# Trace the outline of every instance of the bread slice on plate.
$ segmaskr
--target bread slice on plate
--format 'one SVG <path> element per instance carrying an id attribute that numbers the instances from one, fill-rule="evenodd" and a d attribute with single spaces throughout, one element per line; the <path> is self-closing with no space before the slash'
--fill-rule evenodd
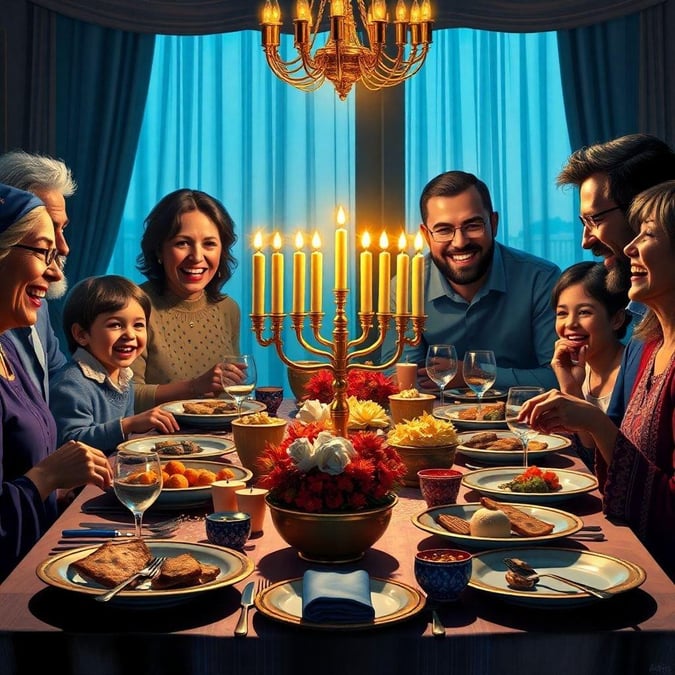
<path id="1" fill-rule="evenodd" d="M 483 507 L 493 510 L 500 510 L 508 517 L 513 531 L 518 534 L 525 537 L 534 537 L 543 536 L 553 533 L 554 525 L 541 520 L 511 505 L 496 501 L 486 497 L 481 497 L 480 501 Z"/>
<path id="2" fill-rule="evenodd" d="M 85 578 L 110 588 L 120 584 L 145 567 L 152 558 L 152 554 L 143 540 L 134 539 L 126 542 L 107 542 L 85 557 L 71 563 L 72 567 Z"/>

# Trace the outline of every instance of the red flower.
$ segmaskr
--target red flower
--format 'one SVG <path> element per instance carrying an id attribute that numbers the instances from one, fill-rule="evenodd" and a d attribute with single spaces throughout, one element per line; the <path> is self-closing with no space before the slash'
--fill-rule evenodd
<path id="1" fill-rule="evenodd" d="M 352 369 L 347 372 L 347 395 L 355 397 L 360 400 L 371 400 L 384 407 L 388 407 L 389 402 L 388 397 L 392 394 L 398 393 L 399 389 L 390 377 L 380 372 L 362 369 Z M 323 403 L 330 403 L 333 399 L 334 394 L 333 385 L 333 373 L 326 368 L 315 373 L 305 386 L 305 399 L 316 399 Z"/>
<path id="2" fill-rule="evenodd" d="M 334 512 L 347 512 L 377 507 L 388 502 L 390 492 L 399 485 L 406 469 L 397 452 L 386 444 L 385 436 L 371 432 L 356 432 L 348 435 L 356 454 L 337 476 L 321 471 L 315 466 L 305 472 L 300 471 L 294 459 L 288 455 L 287 450 L 296 439 L 304 437 L 313 443 L 321 431 L 329 430 L 328 423 L 313 423 L 305 425 L 299 422 L 291 422 L 285 439 L 277 446 L 268 445 L 261 458 L 261 465 L 266 472 L 259 479 L 259 485 L 270 490 L 269 497 L 272 502 L 282 507 L 317 513 Z"/>

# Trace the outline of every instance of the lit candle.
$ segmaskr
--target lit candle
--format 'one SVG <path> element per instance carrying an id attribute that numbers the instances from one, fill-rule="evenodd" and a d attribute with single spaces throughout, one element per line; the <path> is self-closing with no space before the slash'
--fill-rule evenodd
<path id="1" fill-rule="evenodd" d="M 251 533 L 262 532 L 266 509 L 266 505 L 265 498 L 269 491 L 261 488 L 245 488 L 236 490 L 237 507 L 239 511 L 250 514 L 251 520 Z"/>
<path id="2" fill-rule="evenodd" d="M 321 242 L 317 231 L 315 232 L 312 239 L 312 245 L 313 251 L 311 255 L 310 286 L 310 311 L 318 313 L 322 312 L 322 290 L 323 268 L 323 255 L 320 250 Z"/>
<path id="3" fill-rule="evenodd" d="M 396 310 L 397 314 L 406 314 L 408 310 L 408 295 L 409 273 L 409 267 L 410 261 L 409 256 L 405 251 L 407 244 L 407 238 L 403 232 L 399 238 L 399 248 L 400 252 L 397 256 L 396 277 Z"/>
<path id="4" fill-rule="evenodd" d="M 412 261 L 412 316 L 423 316 L 424 312 L 424 257 L 422 253 L 423 243 L 423 237 L 419 231 L 415 237 L 414 244 L 416 252 Z"/>
<path id="5" fill-rule="evenodd" d="M 256 251 L 253 255 L 253 289 L 252 314 L 258 316 L 264 314 L 265 288 L 265 255 L 261 252 L 262 244 L 262 235 L 259 230 L 255 235 L 253 244 Z"/>
<path id="6" fill-rule="evenodd" d="M 295 239 L 296 249 L 293 258 L 293 312 L 299 313 L 304 312 L 305 304 L 305 294 L 306 272 L 305 273 L 306 257 L 304 251 L 300 250 L 304 247 L 304 241 L 302 233 L 298 232 Z"/>
<path id="7" fill-rule="evenodd" d="M 379 284 L 378 307 L 378 312 L 381 314 L 390 312 L 390 254 L 387 249 L 389 245 L 386 232 L 382 232 L 379 242 L 380 248 L 382 249 L 379 255 Z"/>
<path id="8" fill-rule="evenodd" d="M 337 222 L 338 226 L 335 232 L 335 289 L 347 289 L 347 230 L 344 226 L 346 219 L 343 208 L 340 206 L 337 213 Z"/>
<path id="9" fill-rule="evenodd" d="M 280 251 L 282 243 L 280 234 L 278 232 L 274 234 L 273 243 L 274 252 L 272 256 L 271 268 L 272 272 L 272 314 L 283 314 L 284 298 L 284 259 L 283 255 Z"/>
<path id="10" fill-rule="evenodd" d="M 343 0 L 331 0 L 331 9 L 330 16 L 344 16 L 344 7 Z"/>
<path id="11" fill-rule="evenodd" d="M 307 0 L 298 0 L 296 7 L 297 15 L 297 20 L 308 21 L 310 18 L 310 14 L 308 2 Z"/>
<path id="12" fill-rule="evenodd" d="M 367 249 L 370 245 L 370 235 L 366 231 L 362 236 L 362 242 L 363 250 L 360 255 L 360 307 L 362 313 L 372 313 L 372 253 Z"/>
<path id="13" fill-rule="evenodd" d="M 237 511 L 237 506 L 236 491 L 246 487 L 245 481 L 241 480 L 218 480 L 211 483 L 211 495 L 215 512 L 230 511 Z"/>

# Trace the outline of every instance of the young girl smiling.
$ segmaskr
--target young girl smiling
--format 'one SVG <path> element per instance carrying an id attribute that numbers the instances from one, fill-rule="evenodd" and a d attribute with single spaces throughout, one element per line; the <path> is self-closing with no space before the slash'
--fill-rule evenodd
<path id="1" fill-rule="evenodd" d="M 75 286 L 69 294 L 64 309 L 64 328 L 72 358 L 71 362 L 55 377 L 51 387 L 53 413 L 56 419 L 60 438 L 64 440 L 77 439 L 94 445 L 109 453 L 131 433 L 142 433 L 155 429 L 161 433 L 172 433 L 180 429 L 172 414 L 157 407 L 134 415 L 134 400 L 131 365 L 145 348 L 147 339 L 147 326 L 151 305 L 145 293 L 136 284 L 123 277 L 110 275 L 85 279 Z"/>

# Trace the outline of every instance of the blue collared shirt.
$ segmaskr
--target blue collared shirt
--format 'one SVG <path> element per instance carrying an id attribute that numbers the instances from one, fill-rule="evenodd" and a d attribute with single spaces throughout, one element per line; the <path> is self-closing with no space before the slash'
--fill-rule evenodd
<path id="1" fill-rule="evenodd" d="M 502 389 L 518 385 L 532 385 L 547 388 L 557 387 L 557 381 L 550 365 L 556 339 L 555 326 L 555 314 L 551 306 L 551 292 L 560 274 L 560 269 L 551 262 L 495 242 L 494 257 L 485 283 L 470 303 L 455 292 L 427 254 L 425 261 L 425 313 L 427 317 L 421 344 L 405 350 L 402 359 L 423 366 L 428 345 L 438 343 L 454 343 L 460 360 L 467 349 L 490 349 L 494 351 L 498 366 L 495 387 Z M 382 363 L 394 354 L 394 333 L 390 328 L 382 350 Z"/>

